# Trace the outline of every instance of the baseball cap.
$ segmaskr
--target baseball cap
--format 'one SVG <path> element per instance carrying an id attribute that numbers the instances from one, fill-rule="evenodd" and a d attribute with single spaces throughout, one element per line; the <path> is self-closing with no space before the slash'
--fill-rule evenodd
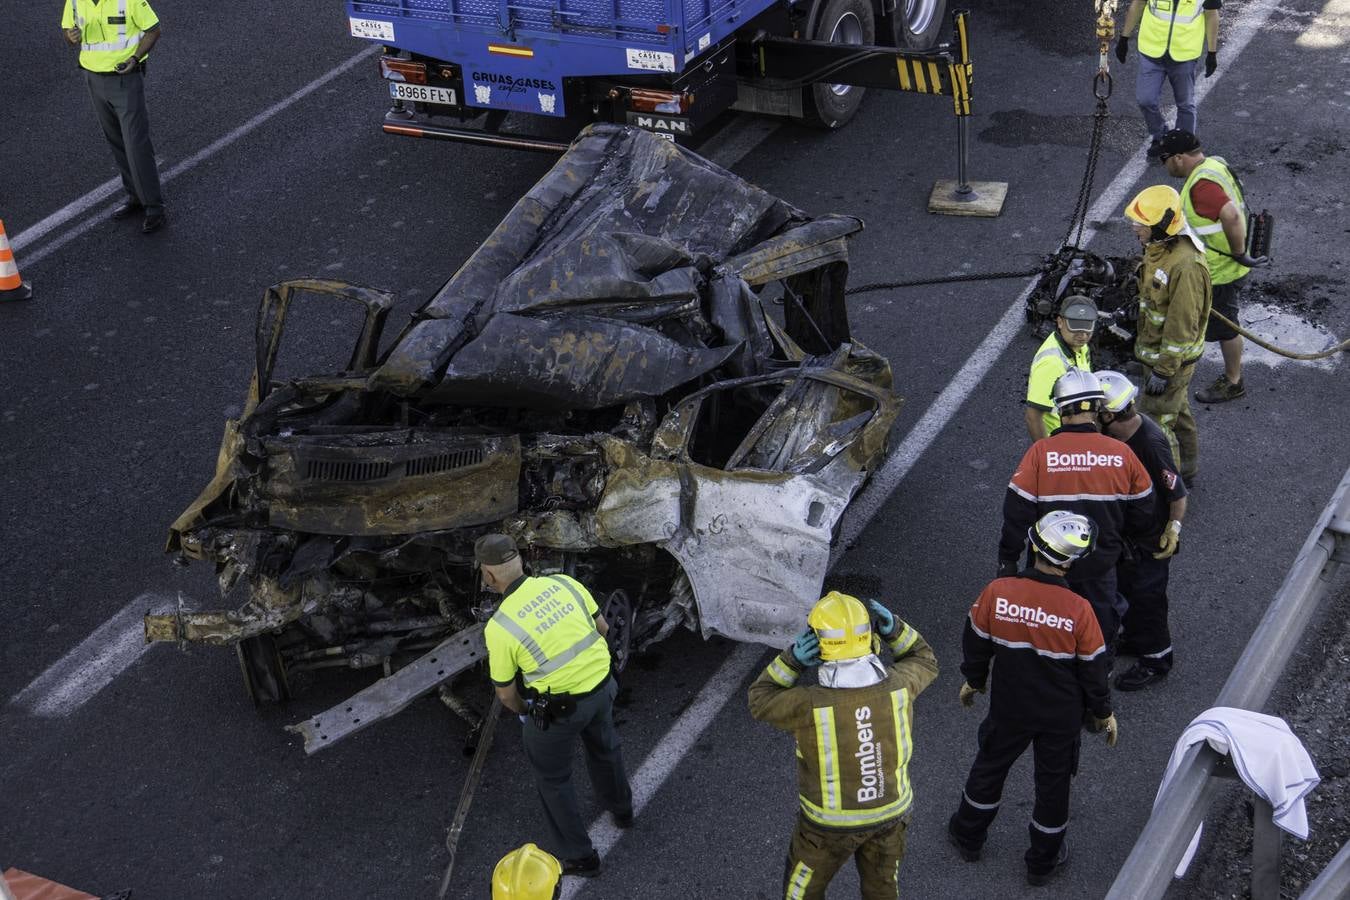
<path id="1" fill-rule="evenodd" d="M 1071 330 L 1078 331 L 1094 331 L 1098 316 L 1098 310 L 1094 302 L 1088 297 L 1081 295 L 1072 295 L 1065 298 L 1060 307 L 1059 315 L 1066 319 Z"/>
<path id="2" fill-rule="evenodd" d="M 515 541 L 507 535 L 498 533 L 483 535 L 475 541 L 474 548 L 475 560 L 481 565 L 502 565 L 516 558 L 519 554 Z"/>
<path id="3" fill-rule="evenodd" d="M 1192 152 L 1201 148 L 1200 142 L 1197 136 L 1191 132 L 1180 129 L 1174 129 L 1165 133 L 1159 142 L 1158 151 L 1160 157 L 1165 160 L 1168 156 Z"/>

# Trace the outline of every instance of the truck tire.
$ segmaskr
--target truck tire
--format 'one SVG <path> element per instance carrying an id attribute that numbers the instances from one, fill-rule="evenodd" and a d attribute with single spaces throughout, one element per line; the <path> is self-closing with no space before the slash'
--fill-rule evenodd
<path id="1" fill-rule="evenodd" d="M 875 42 L 875 18 L 870 0 L 826 0 L 812 35 L 815 40 L 872 46 Z M 860 87 L 822 83 L 815 83 L 803 89 L 803 119 L 807 125 L 829 129 L 839 129 L 853 117 L 862 101 L 865 89 Z"/>
<path id="2" fill-rule="evenodd" d="M 931 49 L 938 41 L 946 21 L 945 12 L 946 0 L 896 0 L 896 7 L 892 14 L 897 47 L 902 49 L 925 50 Z"/>

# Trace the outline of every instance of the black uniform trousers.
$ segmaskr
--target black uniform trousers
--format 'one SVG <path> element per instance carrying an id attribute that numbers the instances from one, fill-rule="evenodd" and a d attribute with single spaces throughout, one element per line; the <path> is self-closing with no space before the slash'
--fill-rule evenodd
<path id="1" fill-rule="evenodd" d="M 1035 804 L 1029 826 L 1030 846 L 1025 855 L 1028 871 L 1035 874 L 1049 874 L 1065 837 L 1068 819 L 1071 781 L 1077 770 L 1081 731 L 1055 732 L 1029 730 L 987 716 L 978 731 L 979 750 L 968 777 L 958 810 L 949 823 L 950 833 L 964 847 L 975 851 L 984 845 L 988 829 L 997 815 L 1007 774 L 1011 767 L 1030 745 L 1034 751 Z"/>
<path id="2" fill-rule="evenodd" d="M 149 118 L 144 95 L 143 67 L 124 75 L 83 71 L 93 107 L 118 168 L 126 195 L 143 206 L 148 214 L 161 212 L 164 203 L 149 130 Z"/>
<path id="3" fill-rule="evenodd" d="M 1142 665 L 1162 671 L 1169 671 L 1173 661 L 1168 615 L 1169 600 L 1167 594 L 1171 558 L 1160 560 L 1154 559 L 1151 552 L 1139 549 L 1132 560 L 1122 559 L 1118 569 L 1120 591 L 1126 598 L 1128 608 L 1123 620 L 1124 629 L 1123 644 L 1137 654 Z"/>
<path id="4" fill-rule="evenodd" d="M 594 852 L 572 782 L 572 762 L 577 738 L 582 742 L 591 783 L 603 806 L 616 815 L 632 812 L 632 795 L 612 714 L 613 702 L 618 690 L 616 681 L 610 676 L 602 687 L 576 701 L 576 708 L 570 715 L 553 721 L 547 730 L 540 730 L 530 718 L 523 723 L 522 738 L 525 754 L 535 774 L 537 788 L 552 844 L 561 860 L 583 859 Z"/>
<path id="5" fill-rule="evenodd" d="M 1066 577 L 1068 587 L 1088 601 L 1097 617 L 1109 658 L 1113 656 L 1115 642 L 1128 597 L 1123 597 L 1118 582 L 1116 565 L 1088 579 L 1075 579 L 1072 567 Z"/>

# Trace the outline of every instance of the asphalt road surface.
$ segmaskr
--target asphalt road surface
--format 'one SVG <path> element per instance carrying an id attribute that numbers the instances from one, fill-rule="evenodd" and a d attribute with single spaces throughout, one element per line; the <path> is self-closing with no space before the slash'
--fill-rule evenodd
<path id="1" fill-rule="evenodd" d="M 164 32 L 147 81 L 154 142 L 167 178 L 170 226 L 153 237 L 107 219 L 115 173 L 52 5 L 21 4 L 9 11 L 2 45 L 7 99 L 0 120 L 0 213 L 38 299 L 0 308 L 0 623 L 0 867 L 15 865 L 97 893 L 132 887 L 136 898 L 432 897 L 445 862 L 444 835 L 464 773 L 463 727 L 431 699 L 313 759 L 282 728 L 370 681 L 362 672 L 322 680 L 289 708 L 254 713 L 230 651 L 141 647 L 132 639 L 140 612 L 165 602 L 214 603 L 214 582 L 202 565 L 180 571 L 161 552 L 168 524 L 209 478 L 224 417 L 238 411 L 248 380 L 255 306 L 267 284 L 302 275 L 342 278 L 398 292 L 396 320 L 438 287 L 551 162 L 548 156 L 388 137 L 378 130 L 384 87 L 333 3 L 245 0 L 211 9 L 159 0 Z M 1034 343 L 1017 325 L 1018 280 L 858 295 L 852 307 L 855 334 L 890 356 L 906 404 L 893 437 L 897 455 L 867 494 L 873 517 L 855 516 L 830 585 L 883 598 L 934 644 L 944 671 L 916 706 L 915 813 L 901 879 L 908 897 L 1032 896 L 1021 867 L 1031 800 L 1028 762 L 1015 770 L 983 861 L 964 865 L 942 837 L 972 755 L 978 715 L 957 706 L 960 623 L 968 605 L 993 572 L 1004 485 L 1025 444 L 1019 394 Z M 874 93 L 850 127 L 833 135 L 744 116 L 717 158 L 807 211 L 860 214 L 868 228 L 852 245 L 852 283 L 1032 265 L 1059 245 L 1084 165 L 1095 61 L 1088 4 L 975 1 L 976 114 L 973 124 L 973 176 L 1011 182 L 1008 204 L 998 220 L 934 217 L 924 211 L 932 181 L 954 175 L 954 123 L 946 100 Z M 1118 697 L 1119 746 L 1085 738 L 1069 833 L 1075 857 L 1048 896 L 1101 897 L 1141 827 L 1174 738 L 1212 699 L 1350 457 L 1345 363 L 1297 364 L 1251 358 L 1246 399 L 1198 411 L 1203 466 L 1172 577 L 1177 668 L 1163 687 Z M 582 898 L 776 897 L 795 804 L 791 740 L 749 719 L 743 689 L 770 653 L 681 633 L 638 661 L 625 678 L 620 728 L 645 804 L 631 833 L 597 832 L 607 850 L 603 877 L 567 888 Z M 1251 200 L 1278 213 L 1277 266 L 1250 279 L 1248 320 L 1308 350 L 1350 333 L 1345 280 L 1349 22 L 1337 2 L 1234 0 L 1224 8 L 1225 48 L 1199 113 L 1205 146 L 1241 167 Z M 453 897 L 482 897 L 495 859 L 542 830 L 514 721 L 500 730 L 461 848 Z M 1125 254 L 1134 245 L 1118 213 L 1131 192 L 1166 175 L 1144 164 L 1131 61 L 1116 87 L 1097 184 L 1093 249 Z M 345 349 L 344 322 L 315 321 L 314 359 Z M 830 896 L 851 896 L 857 879 L 844 870 Z M 1213 358 L 1199 365 L 1196 387 L 1219 372 Z M 1251 41 L 1233 53 L 1244 16 Z"/>

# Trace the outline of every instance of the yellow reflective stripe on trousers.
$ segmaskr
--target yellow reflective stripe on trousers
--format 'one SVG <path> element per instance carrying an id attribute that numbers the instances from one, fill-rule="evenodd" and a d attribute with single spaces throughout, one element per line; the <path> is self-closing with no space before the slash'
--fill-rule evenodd
<path id="1" fill-rule="evenodd" d="M 798 861 L 793 869 L 787 885 L 785 900 L 802 900 L 805 896 L 813 875 L 813 869 L 802 862 Z"/>
<path id="2" fill-rule="evenodd" d="M 830 707 L 815 708 L 814 713 L 821 795 L 822 805 L 827 809 L 838 809 L 840 805 L 839 763 L 835 733 L 834 709 Z"/>
<path id="3" fill-rule="evenodd" d="M 906 715 L 906 707 L 908 699 L 907 688 L 891 692 L 893 720 L 898 750 L 894 776 L 897 787 L 898 802 L 908 806 L 911 800 L 912 792 L 908 777 L 907 766 L 912 754 L 912 740 Z"/>

